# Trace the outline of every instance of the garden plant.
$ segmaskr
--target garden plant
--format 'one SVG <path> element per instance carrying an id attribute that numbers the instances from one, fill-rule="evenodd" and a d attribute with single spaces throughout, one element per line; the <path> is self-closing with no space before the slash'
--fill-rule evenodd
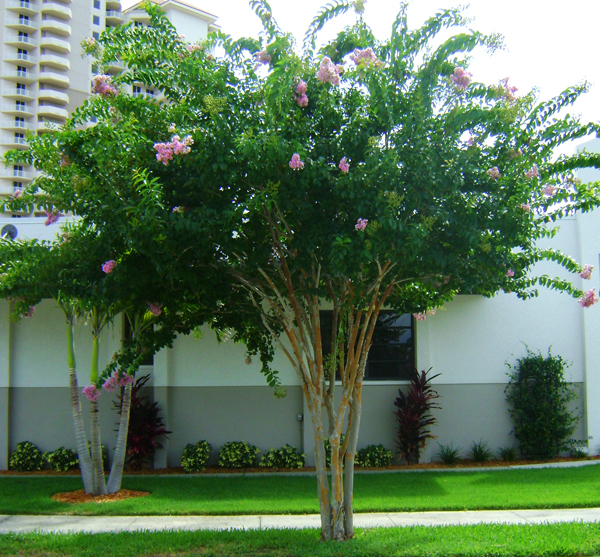
<path id="1" fill-rule="evenodd" d="M 301 46 L 280 29 L 266 0 L 250 2 L 265 27 L 260 37 L 236 40 L 218 32 L 205 44 L 187 44 L 155 6 L 148 6 L 150 26 L 118 26 L 87 45 L 100 67 L 118 59 L 128 68 L 117 77 L 96 76 L 94 97 L 80 109 L 66 129 L 31 140 L 29 150 L 11 155 L 10 163 L 26 158 L 45 172 L 11 206 L 45 204 L 50 212 L 71 212 L 81 217 L 77 229 L 98 231 L 110 248 L 103 261 L 116 263 L 110 274 L 97 277 L 123 285 L 130 264 L 149 269 L 135 299 L 159 306 L 163 345 L 202 322 L 235 328 L 235 339 L 246 341 L 249 352 L 260 352 L 265 376 L 278 395 L 285 394 L 276 372 L 268 366 L 276 346 L 298 373 L 314 432 L 319 507 L 323 539 L 353 538 L 354 461 L 360 424 L 363 375 L 375 325 L 383 306 L 421 321 L 459 293 L 491 296 L 503 289 L 526 299 L 535 295 L 538 284 L 568 293 L 586 307 L 598 301 L 594 290 L 579 291 L 566 280 L 531 274 L 534 263 L 550 259 L 570 273 L 588 278 L 591 269 L 557 250 L 537 248 L 537 240 L 555 235 L 554 221 L 575 211 L 590 211 L 600 203 L 597 184 L 580 184 L 573 174 L 578 167 L 600 167 L 600 157 L 584 153 L 555 159 L 553 150 L 567 141 L 596 133 L 599 127 L 558 114 L 587 89 L 585 85 L 568 88 L 555 99 L 540 102 L 532 92 L 520 96 L 508 79 L 485 85 L 468 72 L 469 53 L 476 48 L 497 49 L 500 38 L 467 30 L 460 10 L 442 10 L 417 29 L 409 28 L 404 5 L 392 23 L 390 39 L 378 41 L 361 17 L 364 1 L 335 0 L 315 16 Z M 315 44 L 319 30 L 337 15 L 354 10 L 358 19 L 318 51 Z M 325 300 L 333 310 L 331 355 L 323 356 L 319 308 Z M 128 96 L 125 87 L 139 81 L 163 92 L 164 103 Z M 325 460 L 325 438 L 331 445 L 330 483 Z M 457 34 L 440 39 L 449 28 Z M 79 241 L 76 233 L 66 244 Z M 100 270 L 102 258 L 92 262 Z"/>

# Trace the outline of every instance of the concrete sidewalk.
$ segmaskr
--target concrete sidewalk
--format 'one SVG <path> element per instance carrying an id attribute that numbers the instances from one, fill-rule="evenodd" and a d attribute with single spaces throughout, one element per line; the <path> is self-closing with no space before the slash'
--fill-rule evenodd
<path id="1" fill-rule="evenodd" d="M 320 515 L 299 515 L 195 516 L 131 516 L 109 517 L 71 516 L 55 515 L 51 516 L 5 515 L 0 517 L 0 534 L 37 532 L 44 533 L 86 533 L 182 530 L 188 531 L 199 530 L 254 530 L 320 528 Z M 582 509 L 487 511 L 387 513 L 368 513 L 355 515 L 355 526 L 359 528 L 422 526 L 464 525 L 483 524 L 533 524 L 567 522 L 600 522 L 600 508 Z"/>

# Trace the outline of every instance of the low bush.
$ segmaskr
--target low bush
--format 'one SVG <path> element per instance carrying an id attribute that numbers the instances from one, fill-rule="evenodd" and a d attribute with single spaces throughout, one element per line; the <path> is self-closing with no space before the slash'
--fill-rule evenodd
<path id="1" fill-rule="evenodd" d="M 181 462 L 181 466 L 185 472 L 190 473 L 205 470 L 206 466 L 212 446 L 206 440 L 202 440 L 195 444 L 187 444 L 182 454 Z"/>
<path id="2" fill-rule="evenodd" d="M 79 468 L 79 461 L 77 453 L 70 449 L 66 449 L 63 445 L 52 452 L 45 452 L 43 455 L 43 460 L 47 462 L 51 469 L 60 472 L 68 471 L 70 469 Z"/>
<path id="3" fill-rule="evenodd" d="M 573 448 L 571 451 L 571 457 L 573 458 L 580 459 L 584 459 L 588 457 L 588 456 L 587 452 L 580 448 Z"/>
<path id="4" fill-rule="evenodd" d="M 501 460 L 507 462 L 511 462 L 516 460 L 517 454 L 515 447 L 505 446 L 500 448 L 498 454 Z"/>
<path id="5" fill-rule="evenodd" d="M 392 451 L 380 444 L 378 445 L 369 445 L 359 450 L 355 458 L 355 465 L 363 467 L 382 467 L 392 465 L 393 455 Z"/>
<path id="6" fill-rule="evenodd" d="M 473 441 L 469 454 L 475 462 L 482 463 L 490 460 L 493 455 L 492 451 L 488 447 L 487 442 L 481 440 L 477 443 Z"/>
<path id="7" fill-rule="evenodd" d="M 287 444 L 283 447 L 278 449 L 271 449 L 267 451 L 261 459 L 259 466 L 263 467 L 274 468 L 299 469 L 304 468 L 305 458 L 305 454 L 301 453 L 294 447 Z"/>
<path id="8" fill-rule="evenodd" d="M 218 457 L 218 466 L 225 468 L 247 468 L 254 467 L 256 462 L 256 457 L 260 450 L 256 447 L 246 442 L 229 442 L 221 447 Z"/>
<path id="9" fill-rule="evenodd" d="M 438 452 L 438 456 L 442 463 L 449 465 L 455 464 L 459 458 L 460 448 L 455 448 L 452 443 L 446 445 L 438 444 L 439 448 Z"/>
<path id="10" fill-rule="evenodd" d="M 34 471 L 41 470 L 43 467 L 44 461 L 42 453 L 34 444 L 28 441 L 24 441 L 17 444 L 16 450 L 12 452 L 9 461 L 9 468 L 13 470 L 21 472 L 28 471 Z"/>

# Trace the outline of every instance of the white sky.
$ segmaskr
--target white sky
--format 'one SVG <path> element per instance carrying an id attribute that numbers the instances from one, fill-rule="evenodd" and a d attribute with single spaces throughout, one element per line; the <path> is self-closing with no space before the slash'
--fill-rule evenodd
<path id="1" fill-rule="evenodd" d="M 600 46 L 598 27 L 600 23 L 600 0 L 571 0 L 567 2 L 555 0 L 471 0 L 466 14 L 474 18 L 471 28 L 485 33 L 498 32 L 505 37 L 506 50 L 497 52 L 491 56 L 482 49 L 474 53 L 470 69 L 476 82 L 493 83 L 507 76 L 522 94 L 537 86 L 540 91 L 540 99 L 547 99 L 559 93 L 567 87 L 587 80 L 592 83 L 592 89 L 577 102 L 572 112 L 583 116 L 585 121 L 600 121 Z M 251 9 L 247 0 L 185 0 L 217 16 L 222 30 L 236 38 L 243 36 L 257 36 L 261 28 L 260 22 Z M 326 0 L 268 0 L 276 20 L 283 31 L 294 33 L 300 46 L 309 23 Z M 367 0 L 364 17 L 379 39 L 388 37 L 400 3 L 396 0 Z M 456 7 L 461 1 L 435 0 L 412 0 L 409 7 L 408 22 L 410 28 L 416 27 L 441 8 Z M 328 41 L 345 25 L 353 22 L 355 17 L 353 12 L 326 24 L 319 37 Z M 124 9 L 132 4 L 132 0 L 123 0 Z"/>

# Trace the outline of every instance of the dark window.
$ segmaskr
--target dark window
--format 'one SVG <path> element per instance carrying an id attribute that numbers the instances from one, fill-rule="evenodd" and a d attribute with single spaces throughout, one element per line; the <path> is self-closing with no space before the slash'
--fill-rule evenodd
<path id="1" fill-rule="evenodd" d="M 17 83 L 16 86 L 17 91 L 26 91 L 27 89 L 26 84 Z"/>
<path id="2" fill-rule="evenodd" d="M 141 86 L 133 85 L 132 90 L 133 97 L 134 96 L 138 96 L 142 94 L 142 90 Z"/>
<path id="3" fill-rule="evenodd" d="M 100 9 L 101 3 L 100 5 L 100 0 L 94 0 L 94 4 L 93 4 L 95 9 Z"/>
<path id="4" fill-rule="evenodd" d="M 28 25 L 29 23 L 29 16 L 20 14 L 19 17 L 19 23 L 21 24 Z"/>
<path id="5" fill-rule="evenodd" d="M 94 15 L 93 18 L 93 24 L 96 25 L 100 25 L 100 20 L 99 16 Z"/>
<path id="6" fill-rule="evenodd" d="M 98 40 L 100 36 L 99 32 L 94 31 L 92 34 L 94 39 Z"/>
<path id="7" fill-rule="evenodd" d="M 413 320 L 410 314 L 399 315 L 391 311 L 381 311 L 373 335 L 372 343 L 365 371 L 365 380 L 409 380 L 415 367 L 414 348 Z M 328 355 L 331 351 L 332 311 L 320 311 L 323 348 L 324 355 Z"/>
<path id="8" fill-rule="evenodd" d="M 24 189 L 23 188 L 23 182 L 13 181 L 13 190 L 15 191 Z"/>

